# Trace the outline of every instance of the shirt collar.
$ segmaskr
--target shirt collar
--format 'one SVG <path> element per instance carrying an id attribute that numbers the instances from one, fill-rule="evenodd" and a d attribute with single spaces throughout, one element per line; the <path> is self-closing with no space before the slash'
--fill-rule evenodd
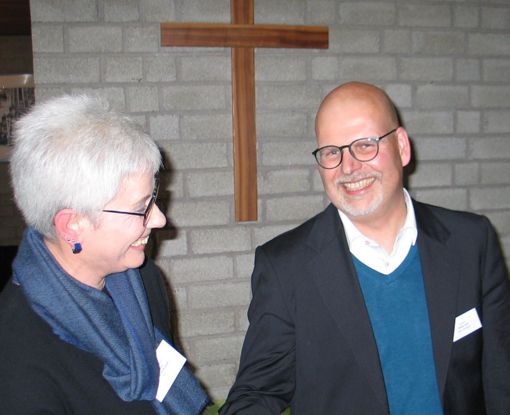
<path id="1" fill-rule="evenodd" d="M 417 227 L 413 204 L 410 196 L 406 189 L 403 187 L 404 199 L 406 204 L 407 212 L 405 221 L 397 236 L 395 243 L 404 238 L 408 239 L 411 245 L 415 245 L 417 237 Z M 350 248 L 361 241 L 368 242 L 374 246 L 378 246 L 378 243 L 372 240 L 361 233 L 347 216 L 342 211 L 338 210 L 340 218 L 344 228 L 347 241 Z"/>

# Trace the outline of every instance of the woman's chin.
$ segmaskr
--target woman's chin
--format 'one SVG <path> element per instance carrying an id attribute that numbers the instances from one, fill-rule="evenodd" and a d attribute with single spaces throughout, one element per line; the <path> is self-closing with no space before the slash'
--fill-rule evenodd
<path id="1" fill-rule="evenodd" d="M 140 246 L 138 247 L 132 247 L 130 248 L 128 257 L 126 259 L 126 268 L 137 268 L 141 266 L 144 262 L 145 258 L 144 246 Z"/>

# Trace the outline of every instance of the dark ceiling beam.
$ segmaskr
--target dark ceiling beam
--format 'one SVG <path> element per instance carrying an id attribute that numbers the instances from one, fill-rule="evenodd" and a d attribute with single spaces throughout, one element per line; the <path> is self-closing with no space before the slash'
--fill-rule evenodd
<path id="1" fill-rule="evenodd" d="M 30 11 L 29 0 L 0 0 L 0 36 L 18 36 L 31 35 L 31 30 Z"/>

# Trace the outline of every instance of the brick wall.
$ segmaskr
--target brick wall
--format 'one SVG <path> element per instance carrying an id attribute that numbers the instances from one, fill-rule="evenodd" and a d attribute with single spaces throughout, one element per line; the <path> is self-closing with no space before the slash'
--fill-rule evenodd
<path id="1" fill-rule="evenodd" d="M 159 43 L 159 21 L 229 21 L 229 0 L 32 0 L 34 65 L 37 101 L 62 92 L 94 92 L 108 97 L 115 106 L 134 115 L 161 144 L 174 171 L 167 179 L 166 189 L 171 198 L 168 214 L 177 229 L 158 233 L 157 262 L 168 279 L 176 307 L 178 335 L 199 376 L 216 399 L 224 397 L 233 380 L 246 325 L 246 310 L 250 297 L 249 278 L 256 246 L 319 211 L 327 202 L 310 152 L 315 148 L 313 126 L 315 110 L 325 93 L 341 82 L 356 79 L 375 83 L 385 88 L 395 100 L 411 136 L 419 162 L 408 181 L 413 194 L 420 199 L 453 208 L 486 213 L 498 229 L 508 259 L 510 243 L 510 4 L 504 0 L 425 1 L 255 0 L 255 22 L 270 23 L 328 25 L 330 29 L 330 50 L 257 50 L 256 57 L 259 188 L 259 220 L 255 223 L 234 223 L 231 126 L 230 50 L 219 48 L 160 48 Z"/>

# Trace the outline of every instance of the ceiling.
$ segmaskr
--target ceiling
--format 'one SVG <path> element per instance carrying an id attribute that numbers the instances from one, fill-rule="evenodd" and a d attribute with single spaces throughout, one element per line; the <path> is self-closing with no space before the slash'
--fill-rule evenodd
<path id="1" fill-rule="evenodd" d="M 31 35 L 31 30 L 30 13 L 29 0 L 0 0 L 0 36 L 25 35 Z"/>

